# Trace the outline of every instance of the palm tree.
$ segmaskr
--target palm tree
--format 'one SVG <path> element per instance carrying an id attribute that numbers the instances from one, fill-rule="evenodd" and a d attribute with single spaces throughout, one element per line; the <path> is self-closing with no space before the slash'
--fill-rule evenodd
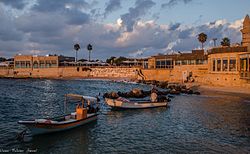
<path id="1" fill-rule="evenodd" d="M 207 35 L 204 33 L 200 33 L 198 36 L 199 43 L 200 41 L 202 45 L 202 49 L 203 49 L 203 45 L 206 41 L 207 39 Z"/>
<path id="2" fill-rule="evenodd" d="M 87 49 L 89 52 L 89 62 L 90 60 L 90 52 L 91 52 L 93 48 L 91 44 L 88 44 Z"/>
<path id="3" fill-rule="evenodd" d="M 80 50 L 80 45 L 78 44 L 76 44 L 75 43 L 74 48 L 76 52 L 75 62 L 77 62 L 77 51 Z"/>
<path id="4" fill-rule="evenodd" d="M 221 45 L 224 46 L 230 46 L 230 39 L 226 37 L 224 37 L 221 42 Z"/>
<path id="5" fill-rule="evenodd" d="M 216 44 L 217 38 L 214 38 L 212 39 L 214 43 L 214 47 L 216 47 Z"/>

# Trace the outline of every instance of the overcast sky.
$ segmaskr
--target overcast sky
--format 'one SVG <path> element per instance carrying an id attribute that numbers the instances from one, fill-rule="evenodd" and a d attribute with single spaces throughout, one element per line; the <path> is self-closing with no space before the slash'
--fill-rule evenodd
<path id="1" fill-rule="evenodd" d="M 92 58 L 105 59 L 111 56 L 142 57 L 163 53 L 163 54 L 175 51 L 190 51 L 201 46 L 197 39 L 197 35 L 202 32 L 206 33 L 209 36 L 205 46 L 207 48 L 213 45 L 212 38 L 218 38 L 218 45 L 222 37 L 229 37 L 232 43 L 241 42 L 241 34 L 242 22 L 246 14 L 250 14 L 250 0 L 32 0 L 0 0 L 0 56 L 11 57 L 18 53 L 25 54 L 34 54 L 39 55 L 54 54 L 72 56 L 76 55 L 73 49 L 74 43 L 79 43 L 81 47 L 78 58 L 83 58 L 87 59 L 88 55 L 86 47 L 89 42 L 93 45 Z"/>

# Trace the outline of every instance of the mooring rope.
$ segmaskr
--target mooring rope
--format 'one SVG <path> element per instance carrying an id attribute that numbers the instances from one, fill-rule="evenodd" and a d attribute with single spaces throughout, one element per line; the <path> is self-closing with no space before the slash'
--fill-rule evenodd
<path id="1" fill-rule="evenodd" d="M 24 137 L 24 136 L 26 133 L 28 129 L 24 129 L 24 130 L 16 135 L 16 140 L 23 141 Z"/>

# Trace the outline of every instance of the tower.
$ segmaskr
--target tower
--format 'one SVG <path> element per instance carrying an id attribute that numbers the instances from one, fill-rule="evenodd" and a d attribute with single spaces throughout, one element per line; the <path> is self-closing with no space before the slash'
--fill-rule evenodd
<path id="1" fill-rule="evenodd" d="M 243 46 L 247 46 L 250 47 L 250 20 L 249 15 L 246 15 L 246 16 L 243 22 L 243 29 L 241 30 L 242 34 L 242 44 Z"/>

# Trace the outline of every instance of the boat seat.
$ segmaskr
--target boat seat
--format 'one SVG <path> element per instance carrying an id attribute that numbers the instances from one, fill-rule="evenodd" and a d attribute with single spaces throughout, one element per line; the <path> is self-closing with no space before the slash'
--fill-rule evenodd
<path id="1" fill-rule="evenodd" d="M 76 119 L 70 119 L 66 121 L 59 122 L 59 124 L 63 124 L 71 122 L 76 121 Z"/>
<path id="2" fill-rule="evenodd" d="M 46 119 L 35 119 L 36 122 L 38 122 L 42 123 L 48 120 Z"/>
<path id="3" fill-rule="evenodd" d="M 58 121 L 53 121 L 51 120 L 52 125 L 53 124 L 58 123 Z"/>
<path id="4" fill-rule="evenodd" d="M 71 119 L 71 115 L 67 115 L 63 118 L 65 118 L 65 120 L 67 120 Z"/>
<path id="5" fill-rule="evenodd" d="M 87 116 L 88 117 L 95 115 L 95 113 L 88 113 Z"/>
<path id="6" fill-rule="evenodd" d="M 47 119 L 35 119 L 36 122 L 41 123 L 57 123 L 59 122 Z"/>

